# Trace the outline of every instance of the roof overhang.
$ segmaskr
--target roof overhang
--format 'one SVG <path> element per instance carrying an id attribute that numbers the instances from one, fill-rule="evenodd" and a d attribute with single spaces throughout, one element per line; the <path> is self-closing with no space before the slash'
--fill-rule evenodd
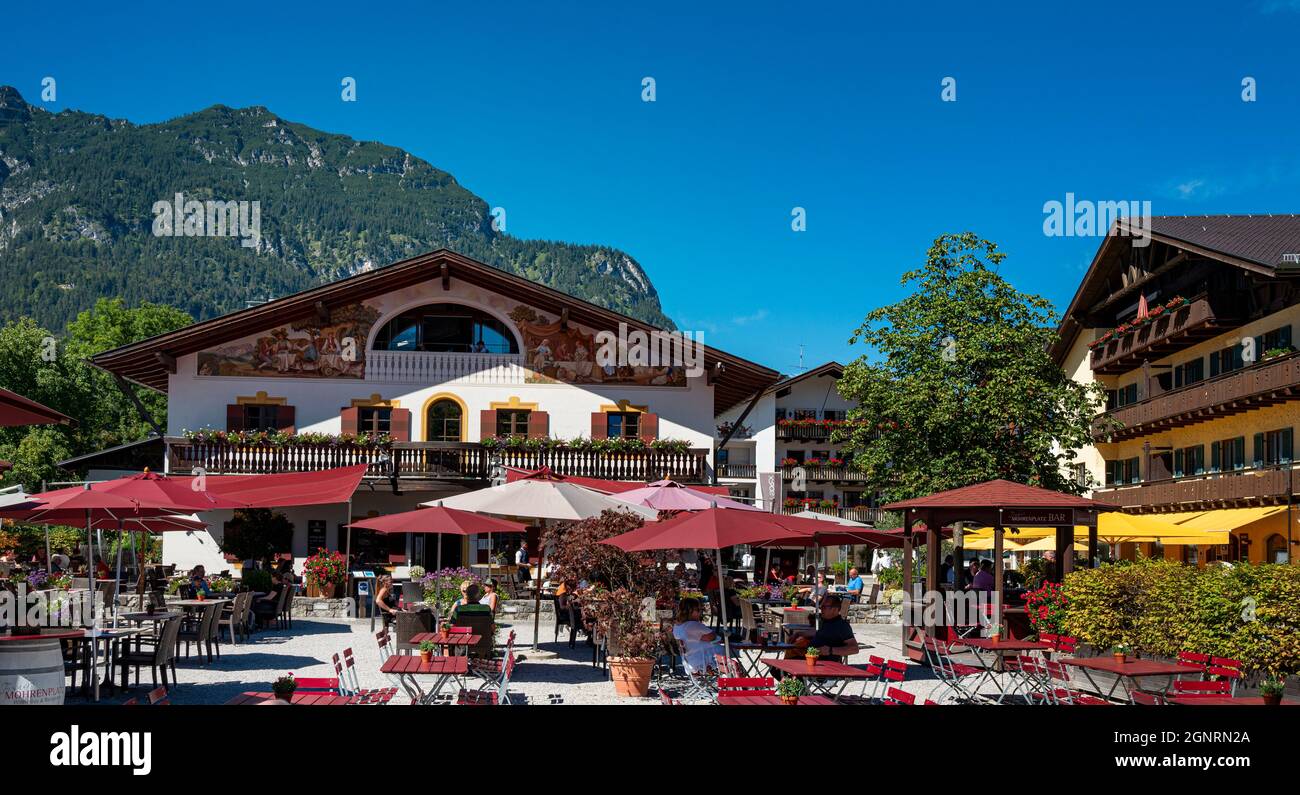
<path id="1" fill-rule="evenodd" d="M 596 329 L 617 329 L 619 323 L 648 332 L 662 329 L 511 274 L 444 248 L 390 265 L 327 284 L 96 355 L 90 362 L 95 366 L 146 387 L 166 393 L 169 371 L 177 358 L 292 322 L 317 317 L 319 311 L 354 303 L 427 281 L 455 279 L 516 298 L 529 306 L 558 315 L 567 310 L 570 321 Z M 705 345 L 705 366 L 714 376 L 715 414 L 724 411 L 780 379 L 779 372 Z"/>

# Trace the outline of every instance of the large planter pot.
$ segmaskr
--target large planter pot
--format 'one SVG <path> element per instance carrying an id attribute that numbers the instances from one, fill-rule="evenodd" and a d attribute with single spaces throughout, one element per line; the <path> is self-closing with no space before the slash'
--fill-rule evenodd
<path id="1" fill-rule="evenodd" d="M 643 697 L 647 695 L 654 663 L 652 658 L 639 658 L 611 657 L 608 661 L 617 694 L 621 696 L 638 697 Z"/>
<path id="2" fill-rule="evenodd" d="M 63 705 L 65 696 L 64 671 L 60 639 L 52 635 L 18 636 L 10 635 L 0 640 L 0 704 L 37 705 Z"/>
<path id="3" fill-rule="evenodd" d="M 335 598 L 337 590 L 337 583 L 328 583 L 320 584 L 309 580 L 307 586 L 307 595 L 310 597 L 331 598 Z"/>

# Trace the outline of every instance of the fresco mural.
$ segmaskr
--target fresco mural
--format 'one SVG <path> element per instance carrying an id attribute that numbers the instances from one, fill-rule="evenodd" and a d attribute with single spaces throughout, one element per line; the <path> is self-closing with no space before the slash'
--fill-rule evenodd
<path id="1" fill-rule="evenodd" d="M 527 369 L 526 383 L 614 384 L 670 386 L 688 386 L 684 368 L 677 366 L 654 367 L 642 366 L 601 366 L 597 364 L 595 334 L 586 332 L 571 323 L 565 330 L 557 318 L 554 322 L 530 307 L 519 305 L 510 314 L 524 338 L 524 365 Z"/>
<path id="2" fill-rule="evenodd" d="M 251 342 L 237 343 L 198 353 L 197 374 L 201 376 L 230 376 L 350 378 L 364 379 L 366 344 L 371 328 L 379 317 L 379 310 L 364 304 L 352 304 L 331 310 L 329 325 L 306 321 L 279 327 Z"/>

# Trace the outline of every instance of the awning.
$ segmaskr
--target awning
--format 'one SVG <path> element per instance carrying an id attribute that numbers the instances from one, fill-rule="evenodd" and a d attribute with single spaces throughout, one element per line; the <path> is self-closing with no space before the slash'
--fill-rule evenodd
<path id="1" fill-rule="evenodd" d="M 1285 506 L 1226 509 L 1215 510 L 1202 513 L 1181 523 L 1181 527 L 1205 531 L 1232 531 L 1273 515 L 1286 512 Z"/>
<path id="2" fill-rule="evenodd" d="M 368 467 L 367 463 L 352 466 L 319 471 L 256 475 L 220 476 L 206 475 L 206 491 L 259 508 L 288 507 L 348 502 L 358 487 Z"/>
<path id="3" fill-rule="evenodd" d="M 0 389 L 0 426 L 13 426 L 55 424 L 72 424 L 73 420 L 65 415 L 48 407 L 5 389 Z"/>

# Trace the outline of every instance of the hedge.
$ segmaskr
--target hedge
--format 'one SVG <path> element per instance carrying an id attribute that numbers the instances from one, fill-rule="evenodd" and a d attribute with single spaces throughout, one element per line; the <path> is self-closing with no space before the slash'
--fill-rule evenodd
<path id="1" fill-rule="evenodd" d="M 1300 672 L 1300 567 L 1279 564 L 1190 567 L 1174 561 L 1145 559 L 1074 571 L 1065 579 L 1064 590 L 1068 600 L 1062 625 L 1063 632 L 1102 650 L 1123 642 L 1141 652 L 1173 658 L 1181 651 L 1192 651 L 1241 660 L 1246 671 L 1265 671 L 1273 675 Z"/>

